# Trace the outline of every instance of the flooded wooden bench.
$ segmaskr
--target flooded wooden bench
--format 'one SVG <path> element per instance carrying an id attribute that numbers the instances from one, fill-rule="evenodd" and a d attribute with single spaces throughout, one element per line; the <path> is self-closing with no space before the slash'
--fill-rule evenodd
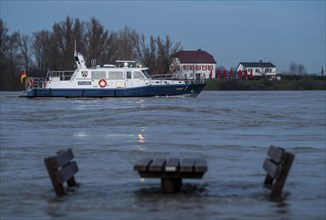
<path id="1" fill-rule="evenodd" d="M 272 190 L 271 191 L 270 195 L 271 199 L 274 199 L 280 196 L 282 193 L 283 188 L 290 170 L 295 156 L 294 155 L 293 153 L 285 151 L 285 149 L 279 147 L 271 146 L 270 147 L 267 154 L 268 154 L 269 158 L 266 158 L 263 165 L 264 170 L 267 172 L 264 183 L 265 187 L 266 187 Z"/>
<path id="2" fill-rule="evenodd" d="M 76 186 L 76 182 L 74 176 L 77 172 L 78 171 L 78 167 L 76 161 L 74 160 L 74 156 L 72 151 L 73 150 L 70 149 L 66 150 L 58 151 L 56 156 L 50 156 L 44 159 L 44 162 L 46 167 L 53 186 L 56 194 L 58 196 L 62 196 L 66 194 L 66 192 L 64 186 L 64 182 L 67 182 L 68 187 L 72 187 Z"/>
<path id="3" fill-rule="evenodd" d="M 158 158 L 154 159 L 150 158 L 144 158 L 136 163 L 134 166 L 134 170 L 137 171 L 142 178 L 161 178 L 161 191 L 164 193 L 176 193 L 180 191 L 182 184 L 182 179 L 187 178 L 201 179 L 207 170 L 207 164 L 206 160 L 202 159 L 185 159 L 169 158 L 171 159 Z"/>

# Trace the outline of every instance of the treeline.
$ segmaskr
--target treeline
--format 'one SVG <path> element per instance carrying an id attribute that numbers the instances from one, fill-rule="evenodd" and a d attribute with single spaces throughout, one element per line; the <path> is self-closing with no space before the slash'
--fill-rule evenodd
<path id="1" fill-rule="evenodd" d="M 15 90 L 23 88 L 19 83 L 20 72 L 24 69 L 28 75 L 37 76 L 44 76 L 48 70 L 71 70 L 75 69 L 75 62 L 73 57 L 75 42 L 76 42 L 77 51 L 83 54 L 87 62 L 87 66 L 91 66 L 92 60 L 96 60 L 96 64 L 114 64 L 116 60 L 135 60 L 148 67 L 152 74 L 164 74 L 169 72 L 169 67 L 172 62 L 173 55 L 182 48 L 180 42 L 175 43 L 171 41 L 170 37 L 150 36 L 148 40 L 144 34 L 140 34 L 126 26 L 119 31 L 108 31 L 95 17 L 86 22 L 81 21 L 77 18 L 74 19 L 68 16 L 65 21 L 57 22 L 52 26 L 52 30 L 42 30 L 34 33 L 30 36 L 16 32 L 9 34 L 9 30 L 3 20 L 0 18 L 0 90 Z"/>

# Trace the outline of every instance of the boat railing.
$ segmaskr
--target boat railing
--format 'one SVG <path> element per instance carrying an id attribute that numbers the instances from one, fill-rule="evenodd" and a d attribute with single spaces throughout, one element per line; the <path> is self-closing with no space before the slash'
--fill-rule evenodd
<path id="1" fill-rule="evenodd" d="M 205 78 L 204 77 L 200 77 L 196 76 L 188 77 L 184 75 L 178 74 L 161 74 L 157 75 L 151 75 L 151 79 L 156 80 L 163 80 L 161 81 L 168 80 L 181 80 L 186 82 L 184 83 L 190 84 L 203 83 L 205 82 Z"/>
<path id="2" fill-rule="evenodd" d="M 65 81 L 70 80 L 72 75 L 73 75 L 74 71 L 73 70 L 70 70 L 66 71 L 48 71 L 46 78 L 47 81 Z"/>
<path id="3" fill-rule="evenodd" d="M 25 88 L 45 88 L 46 84 L 46 79 L 43 77 L 28 77 L 25 82 Z"/>

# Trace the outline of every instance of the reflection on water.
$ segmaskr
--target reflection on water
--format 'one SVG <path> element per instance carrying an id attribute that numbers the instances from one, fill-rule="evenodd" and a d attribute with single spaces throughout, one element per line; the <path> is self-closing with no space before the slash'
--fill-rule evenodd
<path id="1" fill-rule="evenodd" d="M 95 219 L 109 218 L 116 219 L 291 219 L 325 219 L 325 166 L 326 162 L 325 149 L 325 95 L 324 91 L 304 92 L 264 92 L 204 92 L 196 98 L 174 97 L 79 99 L 28 99 L 18 98 L 19 93 L 1 92 L 1 158 L 0 162 L 1 192 L 1 219 L 46 219 L 50 218 Z M 208 171 L 201 180 L 184 179 L 181 193 L 174 195 L 165 195 L 160 192 L 160 179 L 141 179 L 133 169 L 133 164 L 138 160 L 145 157 L 194 157 L 205 158 L 208 163 Z M 284 147 L 297 155 L 284 189 L 284 195 L 278 201 L 268 201 L 268 191 L 263 188 L 264 173 L 262 166 L 268 148 L 271 144 Z M 43 163 L 44 158 L 64 148 L 72 148 L 80 170 L 75 177 L 80 186 L 70 191 L 66 197 L 56 198 Z"/>

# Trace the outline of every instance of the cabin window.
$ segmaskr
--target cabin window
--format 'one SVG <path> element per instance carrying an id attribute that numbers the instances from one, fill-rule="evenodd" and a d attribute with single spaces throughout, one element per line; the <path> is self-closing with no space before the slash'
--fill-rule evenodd
<path id="1" fill-rule="evenodd" d="M 141 74 L 143 73 L 139 71 L 135 71 L 133 72 L 134 78 L 135 79 L 141 79 L 145 78 L 143 74 Z"/>
<path id="2" fill-rule="evenodd" d="M 91 74 L 91 79 L 94 80 L 106 79 L 106 72 L 104 71 L 92 71 Z"/>
<path id="3" fill-rule="evenodd" d="M 108 79 L 117 80 L 124 79 L 123 72 L 121 71 L 109 71 L 109 74 Z"/>
<path id="4" fill-rule="evenodd" d="M 131 75 L 132 75 L 130 71 L 127 71 L 126 73 L 127 79 L 131 79 Z"/>
<path id="5" fill-rule="evenodd" d="M 151 77 L 148 72 L 144 69 L 140 72 L 144 73 L 142 74 L 146 76 L 144 78 L 150 79 Z"/>

